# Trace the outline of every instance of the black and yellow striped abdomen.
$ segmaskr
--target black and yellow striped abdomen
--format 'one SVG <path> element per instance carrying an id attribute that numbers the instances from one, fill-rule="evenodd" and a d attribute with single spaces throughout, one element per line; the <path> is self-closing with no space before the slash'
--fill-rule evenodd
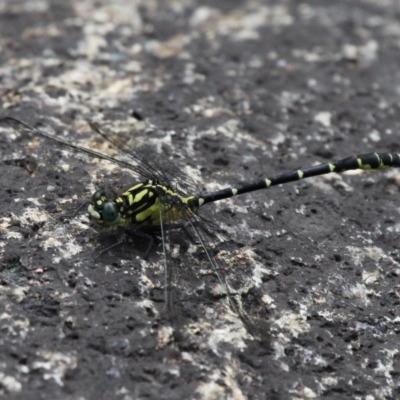
<path id="1" fill-rule="evenodd" d="M 318 176 L 334 172 L 339 173 L 350 170 L 377 170 L 392 167 L 400 167 L 400 154 L 392 153 L 368 153 L 359 155 L 352 156 L 333 162 L 322 164 L 307 168 L 296 170 L 248 184 L 235 188 L 228 188 L 212 193 L 203 195 L 189 200 L 189 204 L 198 208 L 205 204 L 228 198 L 242 194 L 259 190 L 266 189 L 270 187 L 307 178 Z"/>

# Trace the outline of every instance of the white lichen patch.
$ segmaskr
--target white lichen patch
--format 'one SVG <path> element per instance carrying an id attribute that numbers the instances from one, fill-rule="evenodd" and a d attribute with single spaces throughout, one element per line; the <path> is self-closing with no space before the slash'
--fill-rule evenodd
<path id="1" fill-rule="evenodd" d="M 293 337 L 298 337 L 300 334 L 308 332 L 310 330 L 310 326 L 307 321 L 307 317 L 305 311 L 301 311 L 297 314 L 289 311 L 283 311 L 279 317 L 271 322 L 277 325 L 284 331 L 289 333 Z"/>
<path id="2" fill-rule="evenodd" d="M 380 276 L 381 275 L 379 270 L 376 270 L 372 272 L 364 271 L 362 273 L 362 279 L 363 281 L 366 285 L 371 284 L 377 281 L 379 281 L 378 280 Z"/>
<path id="3" fill-rule="evenodd" d="M 73 256 L 82 252 L 83 248 L 74 241 L 74 237 L 71 235 L 65 235 L 62 239 L 58 239 L 55 237 L 51 236 L 44 240 L 40 243 L 40 247 L 47 251 L 51 249 L 57 249 L 57 253 L 63 258 L 72 258 Z M 55 261 L 55 259 L 52 260 Z"/>
<path id="4" fill-rule="evenodd" d="M 264 294 L 261 299 L 262 302 L 267 305 L 269 309 L 275 309 L 276 307 L 275 300 L 270 296 L 268 294 Z"/>
<path id="5" fill-rule="evenodd" d="M 203 399 L 215 400 L 220 399 L 226 399 L 245 400 L 246 397 L 239 387 L 235 371 L 231 371 L 231 368 L 225 367 L 227 368 L 210 370 L 203 381 L 199 383 L 196 389 L 196 393 Z"/>
<path id="6" fill-rule="evenodd" d="M 252 270 L 252 274 L 250 278 L 251 282 L 253 283 L 255 287 L 259 287 L 262 283 L 265 276 L 270 276 L 277 275 L 272 270 L 264 267 L 264 264 L 255 260 L 257 258 L 257 254 L 251 249 L 246 249 L 241 255 L 240 259 L 240 263 L 246 262 L 250 265 Z"/>
<path id="7" fill-rule="evenodd" d="M 6 294 L 18 303 L 20 303 L 25 300 L 26 296 L 29 291 L 29 287 L 21 286 L 16 287 L 12 287 L 0 285 L 0 295 L 4 293 L 5 294 Z"/>
<path id="8" fill-rule="evenodd" d="M 376 143 L 380 141 L 381 141 L 381 134 L 378 130 L 374 129 L 368 135 L 369 139 L 373 142 Z"/>
<path id="9" fill-rule="evenodd" d="M 174 331 L 172 327 L 168 326 L 164 326 L 159 329 L 157 333 L 157 337 L 158 341 L 157 348 L 161 349 L 165 347 L 169 343 L 173 340 L 173 335 Z"/>
<path id="10" fill-rule="evenodd" d="M 6 239 L 11 240 L 9 239 L 17 240 L 21 240 L 23 239 L 23 235 L 20 233 L 19 232 L 7 231 L 5 234 Z"/>
<path id="11" fill-rule="evenodd" d="M 345 298 L 354 300 L 358 300 L 365 304 L 366 305 L 370 304 L 370 301 L 368 297 L 369 291 L 364 284 L 359 283 L 355 285 L 349 285 L 347 284 L 343 286 L 342 291 L 342 296 Z"/>
<path id="12" fill-rule="evenodd" d="M 64 386 L 64 380 L 65 376 L 69 370 L 77 368 L 78 362 L 77 353 L 73 351 L 64 353 L 58 352 L 52 352 L 48 350 L 41 350 L 37 353 L 37 357 L 41 359 L 41 360 L 33 362 L 32 369 L 35 369 L 41 371 L 45 380 L 53 379 L 60 387 Z"/>
<path id="13" fill-rule="evenodd" d="M 30 323 L 28 319 L 23 317 L 17 317 L 7 312 L 3 312 L 0 316 L 0 324 L 1 330 L 3 334 L 14 338 L 19 338 L 25 340 L 28 335 L 31 328 Z M 11 291 L 12 290 L 0 290 L 0 295 Z"/>
<path id="14" fill-rule="evenodd" d="M 313 399 L 318 398 L 318 394 L 313 390 L 311 388 L 304 385 L 300 383 L 296 383 L 293 385 L 293 389 L 290 389 L 289 392 L 290 393 L 295 396 L 296 399 Z"/>
<path id="15" fill-rule="evenodd" d="M 398 267 L 400 266 L 398 262 L 387 254 L 384 250 L 376 246 L 369 246 L 362 248 L 357 247 L 353 246 L 346 246 L 346 249 L 351 257 L 356 266 L 362 268 L 364 260 L 368 258 L 375 261 L 377 269 L 380 269 L 380 263 L 383 261 L 390 261 L 391 264 Z"/>
<path id="16" fill-rule="evenodd" d="M 214 328 L 209 334 L 207 342 L 207 347 L 213 350 L 215 354 L 220 354 L 220 345 L 224 343 L 229 343 L 233 345 L 236 349 L 245 349 L 246 345 L 244 339 L 248 337 L 248 333 L 237 315 L 232 312 L 227 312 L 219 315 L 219 320 L 221 323 L 218 328 Z M 215 313 L 212 313 L 212 318 L 216 317 Z"/>
<path id="17" fill-rule="evenodd" d="M 40 224 L 46 222 L 49 218 L 48 214 L 43 211 L 39 208 L 35 207 L 27 207 L 22 214 L 17 216 L 13 214 L 12 215 L 13 219 L 20 221 L 21 225 L 23 226 L 27 226 L 32 224 L 33 223 Z M 29 198 L 28 200 L 33 202 L 33 203 L 37 205 L 40 204 L 38 199 Z"/>
<path id="18" fill-rule="evenodd" d="M 342 174 L 338 174 L 332 173 L 319 176 L 315 179 L 309 179 L 307 182 L 314 187 L 318 188 L 327 194 L 332 193 L 335 189 L 339 189 L 344 190 L 349 193 L 355 191 L 350 185 L 346 183 L 343 177 L 346 174 L 354 171 L 347 171 Z M 317 165 L 320 163 L 316 163 L 313 165 Z"/>
<path id="19" fill-rule="evenodd" d="M 0 372 L 0 386 L 4 388 L 7 392 L 12 393 L 17 393 L 21 391 L 22 387 L 22 385 L 20 381 L 19 381 L 14 377 L 10 375 L 7 375 L 2 372 Z"/>
<path id="20" fill-rule="evenodd" d="M 322 112 L 318 112 L 314 117 L 314 121 L 318 122 L 319 123 L 326 128 L 331 127 L 331 120 L 332 116 L 331 112 L 325 111 L 320 111 Z"/>
<path id="21" fill-rule="evenodd" d="M 141 308 L 145 310 L 147 309 L 152 311 L 156 317 L 159 315 L 159 312 L 152 301 L 148 299 L 144 299 L 135 303 L 135 307 Z"/>

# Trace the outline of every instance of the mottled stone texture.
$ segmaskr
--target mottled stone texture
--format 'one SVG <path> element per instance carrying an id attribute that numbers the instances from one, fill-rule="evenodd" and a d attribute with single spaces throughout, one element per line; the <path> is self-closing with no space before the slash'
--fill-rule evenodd
<path id="1" fill-rule="evenodd" d="M 97 233 L 84 214 L 65 222 L 60 216 L 70 213 L 99 187 L 116 194 L 141 179 L 113 165 L 73 153 L 51 142 L 1 125 L 0 129 L 0 399 L 47 399 L 389 399 L 400 398 L 399 320 L 399 171 L 361 172 L 318 177 L 204 206 L 205 217 L 219 224 L 224 244 L 211 237 L 223 269 L 239 303 L 255 323 L 257 339 L 248 334 L 238 318 L 229 308 L 227 300 L 201 249 L 181 230 L 169 231 L 168 265 L 173 269 L 176 319 L 172 324 L 165 313 L 162 244 L 158 237 L 147 260 L 142 258 L 147 242 L 135 238 L 93 261 L 94 254 L 115 240 L 112 232 Z M 399 152 L 400 46 L 400 7 L 397 1 L 369 0 L 242 1 L 146 0 L 14 0 L 0 2 L 0 117 L 13 116 L 70 141 L 112 155 L 117 154 L 90 130 L 86 121 L 97 121 L 136 148 L 148 143 L 196 180 L 201 191 L 210 191 L 355 154 L 376 151 Z"/>

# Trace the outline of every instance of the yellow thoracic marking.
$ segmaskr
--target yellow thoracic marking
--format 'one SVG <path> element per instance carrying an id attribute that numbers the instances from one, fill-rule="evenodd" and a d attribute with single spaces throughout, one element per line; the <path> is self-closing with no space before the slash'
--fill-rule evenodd
<path id="1" fill-rule="evenodd" d="M 271 180 L 267 179 L 265 179 L 266 186 L 269 187 L 271 186 L 272 182 Z"/>
<path id="2" fill-rule="evenodd" d="M 131 206 L 132 205 L 135 203 L 140 202 L 143 198 L 145 196 L 149 193 L 148 189 L 143 189 L 138 193 L 134 195 L 132 195 L 129 191 L 123 194 L 127 196 L 129 205 Z"/>
<path id="3" fill-rule="evenodd" d="M 334 172 L 335 170 L 335 165 L 331 163 L 328 164 L 330 172 Z"/>
<path id="4" fill-rule="evenodd" d="M 159 220 L 159 216 L 160 204 L 159 199 L 157 199 L 152 206 L 146 208 L 142 211 L 136 214 L 135 218 L 138 223 L 142 222 L 148 219 L 149 219 L 150 224 L 155 224 L 154 217 L 154 216 L 158 216 L 158 220 Z"/>
<path id="5" fill-rule="evenodd" d="M 133 186 L 129 189 L 125 192 L 128 192 L 133 191 L 141 187 L 151 187 L 153 186 L 152 181 L 148 181 L 150 182 L 147 182 L 147 184 L 141 183 L 139 183 Z"/>
<path id="6" fill-rule="evenodd" d="M 235 188 L 230 189 L 232 190 L 232 195 L 235 196 L 236 196 L 238 192 L 239 191 Z"/>
<path id="7" fill-rule="evenodd" d="M 300 170 L 297 171 L 299 179 L 302 179 L 304 175 L 304 173 Z"/>

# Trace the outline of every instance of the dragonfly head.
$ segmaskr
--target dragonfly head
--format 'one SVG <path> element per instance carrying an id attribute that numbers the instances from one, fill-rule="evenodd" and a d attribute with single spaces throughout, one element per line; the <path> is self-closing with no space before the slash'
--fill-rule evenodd
<path id="1" fill-rule="evenodd" d="M 114 226 L 119 224 L 121 217 L 119 209 L 115 202 L 109 201 L 105 193 L 100 191 L 96 191 L 92 196 L 91 202 L 88 207 L 88 212 L 92 220 L 94 220 L 99 224 L 107 227 L 110 226 Z"/>

